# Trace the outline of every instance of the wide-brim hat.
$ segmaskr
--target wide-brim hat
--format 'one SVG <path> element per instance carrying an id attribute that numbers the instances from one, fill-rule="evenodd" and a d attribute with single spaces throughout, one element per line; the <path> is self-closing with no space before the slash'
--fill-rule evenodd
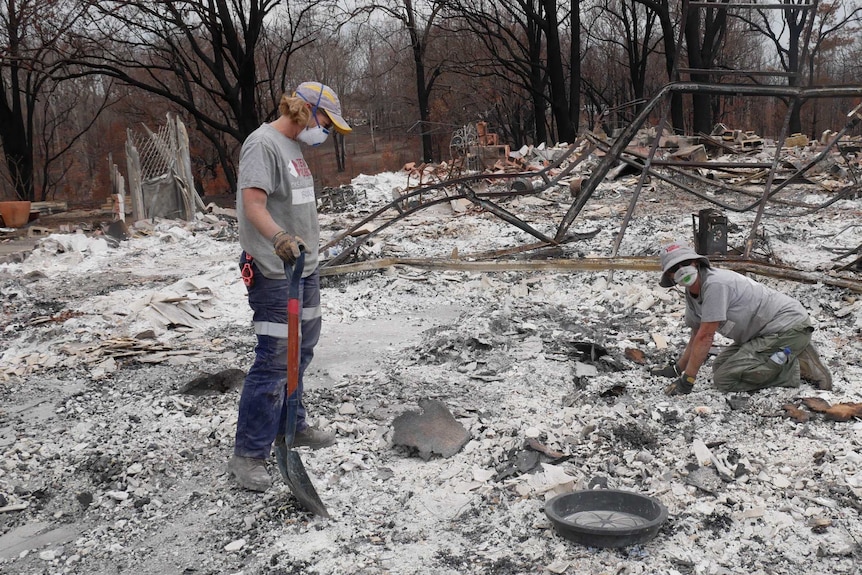
<path id="1" fill-rule="evenodd" d="M 319 82 L 304 82 L 297 87 L 294 95 L 301 98 L 315 107 L 323 110 L 332 122 L 334 127 L 339 133 L 346 134 L 353 130 L 342 116 L 342 111 L 340 101 L 337 94 L 329 87 Z"/>
<path id="2" fill-rule="evenodd" d="M 682 262 L 694 260 L 702 262 L 707 267 L 711 267 L 708 258 L 698 253 L 689 246 L 681 242 L 674 242 L 663 247 L 660 256 L 660 261 L 662 273 L 660 280 L 659 285 L 666 288 L 673 287 L 675 283 L 672 276 L 669 272 L 670 269 Z"/>

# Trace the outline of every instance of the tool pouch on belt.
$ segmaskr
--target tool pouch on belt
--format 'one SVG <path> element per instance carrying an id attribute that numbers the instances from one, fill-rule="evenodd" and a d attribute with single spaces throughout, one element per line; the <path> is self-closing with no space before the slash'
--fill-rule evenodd
<path id="1" fill-rule="evenodd" d="M 253 257 L 244 251 L 243 251 L 241 255 L 239 266 L 240 268 L 240 273 L 243 282 L 246 287 L 252 287 L 254 280 L 254 271 L 252 265 Z"/>

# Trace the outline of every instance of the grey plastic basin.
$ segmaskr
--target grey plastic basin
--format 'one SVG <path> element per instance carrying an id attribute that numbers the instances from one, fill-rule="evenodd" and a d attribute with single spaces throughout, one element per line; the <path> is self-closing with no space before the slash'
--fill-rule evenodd
<path id="1" fill-rule="evenodd" d="M 655 537 L 668 515 L 666 507 L 655 498 L 630 491 L 603 489 L 577 491 L 557 496 L 546 502 L 545 512 L 559 534 L 565 538 L 588 546 L 599 547 L 623 547 L 643 543 Z"/>

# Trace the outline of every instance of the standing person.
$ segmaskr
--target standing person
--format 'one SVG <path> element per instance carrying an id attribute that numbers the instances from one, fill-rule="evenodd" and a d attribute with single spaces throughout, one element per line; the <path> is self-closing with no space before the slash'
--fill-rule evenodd
<path id="1" fill-rule="evenodd" d="M 316 449 L 333 445 L 335 435 L 307 425 L 305 408 L 302 404 L 303 374 L 312 359 L 321 328 L 321 318 L 318 261 L 319 229 L 313 177 L 301 151 L 300 143 L 315 146 L 322 144 L 332 129 L 346 135 L 352 129 L 342 117 L 339 98 L 332 89 L 318 82 L 306 82 L 299 85 L 291 96 L 283 95 L 279 105 L 280 116 L 273 122 L 263 124 L 248 136 L 241 149 L 238 174 L 237 213 L 241 248 L 240 269 L 247 288 L 257 342 L 254 362 L 246 377 L 239 404 L 234 453 L 227 467 L 240 485 L 250 490 L 264 491 L 272 484 L 265 463 L 278 434 L 282 442 L 286 414 L 287 340 L 287 310 L 289 283 L 285 274 L 285 266 L 294 264 L 302 248 L 306 253 L 300 289 L 301 313 L 301 335 L 298 391 L 300 402 L 297 417 L 294 445 Z"/>
<path id="2" fill-rule="evenodd" d="M 660 258 L 662 273 L 660 283 L 661 287 L 684 286 L 686 307 L 685 322 L 693 331 L 681 357 L 666 367 L 652 371 L 653 375 L 676 378 L 664 391 L 669 395 L 687 394 L 692 391 L 697 373 L 706 360 L 716 332 L 735 342 L 717 355 L 713 365 L 713 379 L 716 387 L 724 392 L 751 391 L 768 387 L 799 387 L 801 377 L 813 383 L 820 389 L 832 389 L 832 378 L 810 340 L 814 329 L 806 310 L 798 301 L 733 271 L 712 268 L 708 259 L 682 243 L 677 242 L 664 246 Z"/>

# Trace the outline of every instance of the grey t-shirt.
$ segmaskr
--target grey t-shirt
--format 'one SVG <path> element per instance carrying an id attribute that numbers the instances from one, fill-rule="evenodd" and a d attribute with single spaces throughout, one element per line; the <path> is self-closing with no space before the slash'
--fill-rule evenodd
<path id="1" fill-rule="evenodd" d="M 303 277 L 313 273 L 318 264 L 318 249 L 320 235 L 313 178 L 309 168 L 303 157 L 299 143 L 283 135 L 265 122 L 244 141 L 240 155 L 238 174 L 237 209 L 240 246 L 254 258 L 259 268 L 265 276 L 273 279 L 285 277 L 283 261 L 274 253 L 271 238 L 262 236 L 245 216 L 243 206 L 243 189 L 248 188 L 258 188 L 267 193 L 267 208 L 276 223 L 289 234 L 301 237 L 308 248 L 305 258 Z"/>
<path id="2" fill-rule="evenodd" d="M 718 332 L 736 343 L 744 343 L 756 337 L 786 331 L 792 327 L 809 320 L 809 315 L 803 306 L 797 300 L 730 270 L 714 269 L 701 269 L 701 290 L 699 298 L 694 298 L 686 291 L 686 324 L 694 329 L 702 322 L 720 322 Z"/>

